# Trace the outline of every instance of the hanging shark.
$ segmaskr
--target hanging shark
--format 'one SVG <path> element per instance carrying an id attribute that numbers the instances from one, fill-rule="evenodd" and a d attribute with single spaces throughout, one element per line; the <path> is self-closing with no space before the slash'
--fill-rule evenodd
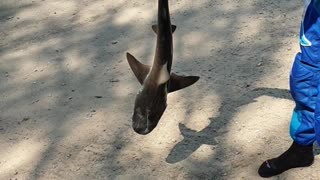
<path id="1" fill-rule="evenodd" d="M 152 26 L 153 31 L 157 34 L 156 50 L 154 58 L 153 65 L 151 66 L 140 63 L 134 56 L 129 53 L 126 54 L 127 60 L 134 74 L 142 86 L 136 96 L 132 121 L 132 126 L 135 132 L 142 135 L 145 135 L 151 132 L 157 125 L 167 106 L 167 94 L 187 87 L 199 80 L 199 76 L 180 76 L 171 72 L 172 61 L 173 57 L 173 46 L 172 33 L 176 30 L 176 26 L 171 24 L 169 9 L 168 0 L 158 0 L 158 24 Z"/>

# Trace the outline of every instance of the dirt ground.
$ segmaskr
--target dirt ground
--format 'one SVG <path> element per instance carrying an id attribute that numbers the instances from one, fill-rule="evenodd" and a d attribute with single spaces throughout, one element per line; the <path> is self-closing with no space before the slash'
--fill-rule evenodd
<path id="1" fill-rule="evenodd" d="M 203 0 L 199 1 L 183 0 L 170 0 L 172 23 L 178 26 L 174 36 L 174 59 L 172 71 L 187 75 L 198 75 L 202 77 L 195 85 L 169 95 L 167 109 L 158 126 L 151 134 L 144 136 L 136 135 L 131 128 L 131 118 L 135 95 L 140 86 L 130 70 L 124 55 L 128 51 L 145 63 L 151 64 L 154 53 L 156 37 L 150 26 L 156 22 L 157 6 L 156 0 L 0 0 L 0 179 L 153 179 L 211 179 L 215 180 L 244 179 L 253 180 L 260 179 L 256 171 L 264 160 L 278 155 L 288 148 L 292 141 L 287 133 L 294 104 L 288 90 L 288 77 L 295 54 L 299 51 L 298 36 L 303 4 L 301 0 Z M 291 170 L 271 179 L 307 180 L 320 179 L 320 159 L 317 155 L 314 165 L 308 168 Z"/>

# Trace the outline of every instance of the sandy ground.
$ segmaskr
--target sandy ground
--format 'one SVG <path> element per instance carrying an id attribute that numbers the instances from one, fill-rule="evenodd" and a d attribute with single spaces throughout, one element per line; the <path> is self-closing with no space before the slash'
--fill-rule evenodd
<path id="1" fill-rule="evenodd" d="M 264 160 L 281 154 L 291 143 L 288 128 L 293 105 L 288 89 L 288 77 L 295 54 L 299 50 L 298 41 L 299 25 L 302 12 L 302 2 L 298 0 L 203 0 L 199 1 L 181 0 L 170 0 L 172 22 L 179 27 L 174 35 L 174 60 L 173 71 L 181 74 L 202 76 L 200 81 L 186 89 L 170 94 L 168 98 L 168 107 L 158 126 L 151 134 L 144 136 L 136 135 L 131 128 L 131 117 L 135 95 L 140 86 L 130 70 L 125 58 L 125 52 L 129 51 L 143 62 L 151 63 L 153 58 L 156 38 L 150 27 L 156 20 L 156 0 L 32 0 L 0 0 L 0 179 L 180 179 L 260 179 L 256 170 Z M 298 168 L 271 179 L 320 179 L 320 161 L 318 155 L 313 166 L 304 169 Z"/>

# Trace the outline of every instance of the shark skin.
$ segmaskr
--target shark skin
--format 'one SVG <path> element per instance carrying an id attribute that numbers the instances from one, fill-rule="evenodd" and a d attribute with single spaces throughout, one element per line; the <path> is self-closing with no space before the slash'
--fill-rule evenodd
<path id="1" fill-rule="evenodd" d="M 199 76 L 181 76 L 171 73 L 171 69 L 173 56 L 173 48 L 172 35 L 176 28 L 176 26 L 171 24 L 169 9 L 168 0 L 158 0 L 158 24 L 152 26 L 153 31 L 157 34 L 157 40 L 155 56 L 152 66 L 141 64 L 134 56 L 129 53 L 126 54 L 128 62 L 134 74 L 142 86 L 136 96 L 132 121 L 132 126 L 135 132 L 142 135 L 145 135 L 151 132 L 157 125 L 167 106 L 167 94 L 187 87 L 199 80 Z"/>

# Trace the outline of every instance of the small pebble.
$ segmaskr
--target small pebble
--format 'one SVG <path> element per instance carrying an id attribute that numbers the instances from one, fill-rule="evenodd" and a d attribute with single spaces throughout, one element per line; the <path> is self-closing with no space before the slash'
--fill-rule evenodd
<path id="1" fill-rule="evenodd" d="M 110 80 L 110 82 L 119 82 L 119 80 L 117 79 L 114 79 Z"/>
<path id="2" fill-rule="evenodd" d="M 113 46 L 114 45 L 118 43 L 118 41 L 112 41 Z"/>
<path id="3" fill-rule="evenodd" d="M 28 117 L 24 117 L 22 121 L 27 121 L 31 118 Z"/>
<path id="4" fill-rule="evenodd" d="M 40 101 L 41 100 L 36 100 L 31 103 L 32 104 L 34 104 Z"/>

